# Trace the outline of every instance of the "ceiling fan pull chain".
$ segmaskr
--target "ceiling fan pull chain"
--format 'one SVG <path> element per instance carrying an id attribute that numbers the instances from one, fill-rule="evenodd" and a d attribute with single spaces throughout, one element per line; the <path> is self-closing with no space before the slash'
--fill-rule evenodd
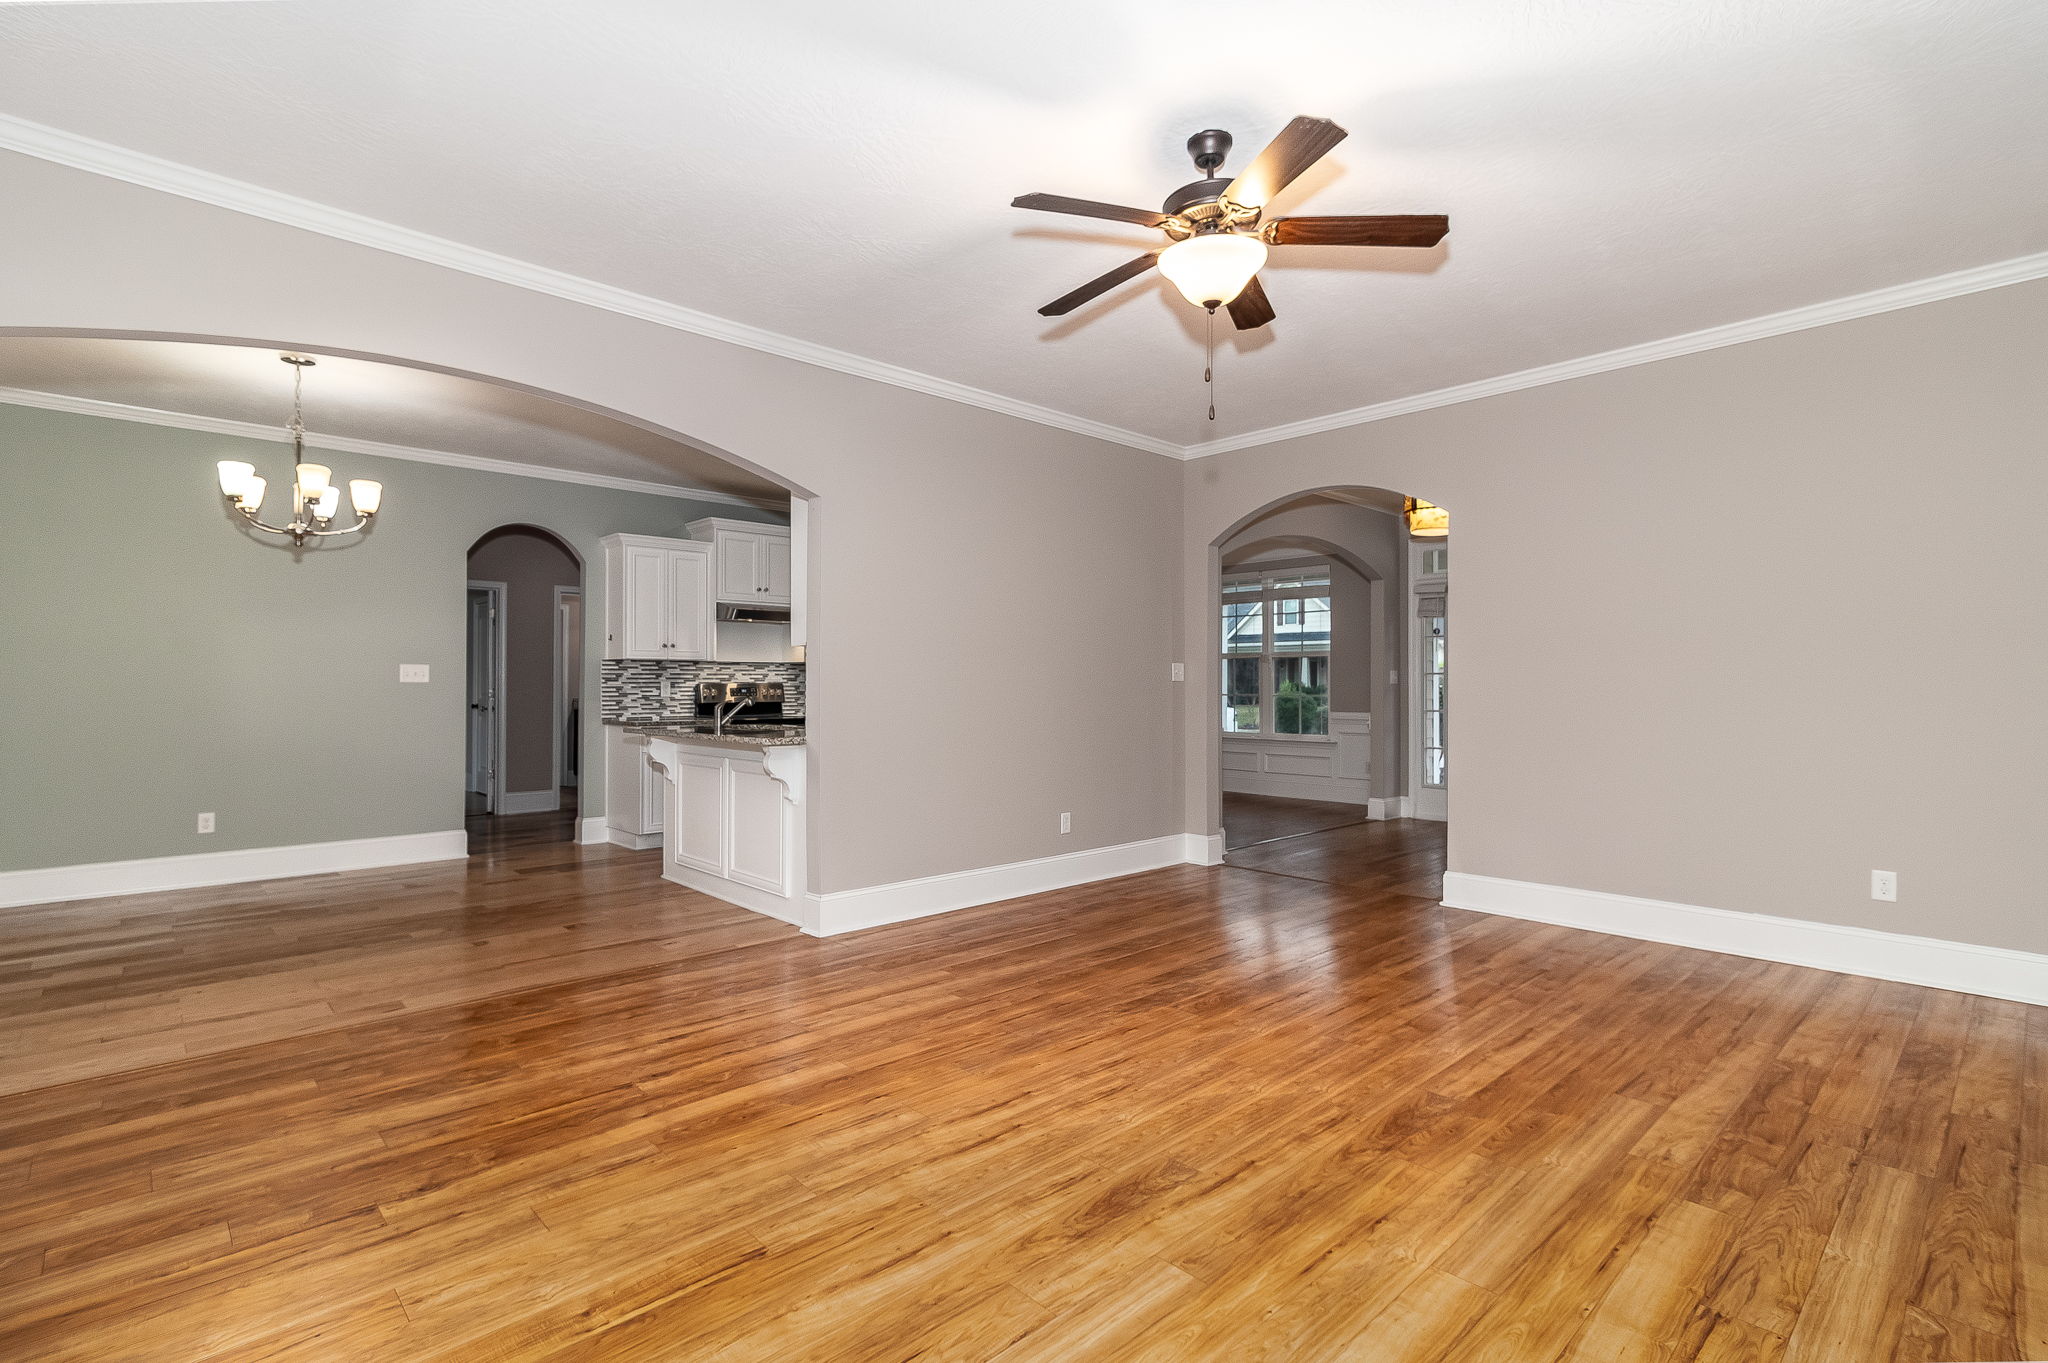
<path id="1" fill-rule="evenodd" d="M 1207 310 L 1207 356 L 1205 366 L 1204 380 L 1209 392 L 1209 401 L 1207 419 L 1213 422 L 1216 418 L 1213 371 L 1214 355 L 1214 332 L 1215 308 L 1212 304 Z"/>

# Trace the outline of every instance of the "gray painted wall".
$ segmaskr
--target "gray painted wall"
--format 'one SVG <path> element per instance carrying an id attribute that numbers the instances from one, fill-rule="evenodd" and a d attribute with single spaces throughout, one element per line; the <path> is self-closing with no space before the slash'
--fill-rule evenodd
<path id="1" fill-rule="evenodd" d="M 7 664 L 0 676 L 0 870 L 458 829 L 463 825 L 465 555 L 481 534 L 506 523 L 538 524 L 558 534 L 589 562 L 600 562 L 598 539 L 611 531 L 680 535 L 686 521 L 708 514 L 766 517 L 749 509 L 344 453 L 322 456 L 340 476 L 383 480 L 386 507 L 369 533 L 295 557 L 284 540 L 250 533 L 221 505 L 214 462 L 246 458 L 282 487 L 290 455 L 285 445 L 0 404 L 0 634 Z M 430 664 L 428 685 L 398 684 L 399 662 Z M 598 647 L 586 648 L 585 693 L 598 692 Z M 595 709 L 586 718 L 584 751 L 602 751 Z M 194 834 L 198 811 L 218 814 L 216 834 Z M 601 781 L 584 788 L 597 814 Z"/>
<path id="2" fill-rule="evenodd" d="M 2048 920 L 2028 854 L 2048 824 L 2048 566 L 2040 521 L 2048 502 L 2048 386 L 2040 379 L 2048 321 L 2048 281 L 2023 284 L 1190 462 L 1187 466 L 1186 609 L 1189 637 L 1214 637 L 1206 573 L 1215 539 L 1257 509 L 1310 487 L 1364 485 L 1403 489 L 1448 507 L 1456 528 L 1452 703 L 1456 718 L 1449 863 L 1464 872 L 2041 952 L 2048 951 Z M 1188 718 L 1188 828 L 1212 830 L 1213 704 L 1204 693 Z M 1901 873 L 1897 904 L 1868 898 L 1872 868 Z"/>
<path id="3" fill-rule="evenodd" d="M 682 436 L 811 495 L 809 577 L 810 867 L 813 890 L 832 892 L 1178 834 L 1180 693 L 1168 669 L 1179 653 L 1179 463 L 1148 453 L 328 237 L 13 153 L 0 154 L 0 256 L 36 267 L 0 271 L 0 327 L 234 339 L 430 364 L 566 397 Z M 915 725 L 887 718 L 909 687 Z M 470 538 L 504 519 L 542 519 L 537 512 L 466 523 Z M 1073 812 L 1073 833 L 1059 834 L 1060 811 Z"/>

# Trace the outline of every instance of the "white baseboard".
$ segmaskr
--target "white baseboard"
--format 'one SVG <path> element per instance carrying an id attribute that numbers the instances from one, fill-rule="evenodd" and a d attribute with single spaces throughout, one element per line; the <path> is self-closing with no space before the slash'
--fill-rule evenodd
<path id="1" fill-rule="evenodd" d="M 1213 834 L 1182 834 L 1182 861 L 1188 864 L 1214 866 L 1223 864 L 1225 849 L 1225 835 L 1221 832 Z"/>
<path id="2" fill-rule="evenodd" d="M 581 818 L 578 823 L 577 842 L 581 844 L 601 844 L 609 842 L 609 827 L 605 816 L 598 815 Z"/>
<path id="3" fill-rule="evenodd" d="M 622 829 L 611 828 L 606 830 L 606 836 L 598 840 L 631 850 L 644 850 L 661 847 L 664 836 L 660 833 L 646 834 L 638 834 Z"/>
<path id="4" fill-rule="evenodd" d="M 1463 873 L 1446 873 L 1442 902 L 1447 906 L 1760 959 L 2034 1004 L 2048 1004 L 2048 956 L 1999 948 Z"/>
<path id="5" fill-rule="evenodd" d="M 55 902 L 303 876 L 464 858 L 468 855 L 467 834 L 460 830 L 227 851 L 0 872 L 0 907 Z"/>
<path id="6" fill-rule="evenodd" d="M 508 791 L 503 795 L 498 813 L 505 815 L 525 814 L 557 811 L 560 806 L 560 797 L 558 788 L 532 791 Z"/>
<path id="7" fill-rule="evenodd" d="M 1212 844 L 1217 861 L 1221 859 L 1220 839 L 1203 835 L 1175 834 L 1141 841 L 848 891 L 807 895 L 801 925 L 810 935 L 825 936 L 884 925 L 1175 865 L 1210 855 Z"/>

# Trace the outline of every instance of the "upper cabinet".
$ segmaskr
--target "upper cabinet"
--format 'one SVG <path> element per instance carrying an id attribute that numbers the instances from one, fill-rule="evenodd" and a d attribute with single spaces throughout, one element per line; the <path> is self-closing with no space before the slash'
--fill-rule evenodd
<path id="1" fill-rule="evenodd" d="M 673 660 L 707 660 L 713 658 L 715 641 L 714 546 L 706 542 L 621 534 L 604 537 L 606 641 L 606 659 Z"/>
<path id="2" fill-rule="evenodd" d="M 716 567 L 716 600 L 722 603 L 764 606 L 789 606 L 792 602 L 791 535 L 788 527 L 708 517 L 688 524 L 688 530 L 694 539 L 709 541 L 714 551 Z"/>

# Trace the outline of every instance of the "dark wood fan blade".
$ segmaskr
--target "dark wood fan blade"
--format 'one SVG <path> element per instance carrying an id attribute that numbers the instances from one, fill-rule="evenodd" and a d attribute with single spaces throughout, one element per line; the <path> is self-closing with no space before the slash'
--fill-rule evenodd
<path id="1" fill-rule="evenodd" d="M 1258 329 L 1274 320 L 1275 312 L 1258 278 L 1254 276 L 1240 293 L 1228 305 L 1228 311 L 1237 330 L 1248 330 Z"/>
<path id="2" fill-rule="evenodd" d="M 1268 224 L 1263 234 L 1272 243 L 1282 245 L 1348 245 L 1406 247 L 1427 247 L 1436 245 L 1448 232 L 1448 217 L 1443 215 L 1383 215 L 1371 216 L 1300 217 L 1276 219 Z"/>
<path id="3" fill-rule="evenodd" d="M 1149 252 L 1094 279 L 1037 310 L 1043 316 L 1060 316 L 1154 267 L 1157 255 Z"/>
<path id="4" fill-rule="evenodd" d="M 1167 220 L 1165 215 L 1152 211 L 1050 194 L 1027 194 L 1013 200 L 1011 206 L 1034 210 L 1092 217 L 1128 222 L 1147 227 L 1158 227 Z"/>
<path id="5" fill-rule="evenodd" d="M 1225 197 L 1243 207 L 1262 208 L 1285 187 L 1324 155 L 1347 135 L 1346 130 L 1329 120 L 1301 116 L 1292 120 L 1233 182 L 1225 192 Z"/>

